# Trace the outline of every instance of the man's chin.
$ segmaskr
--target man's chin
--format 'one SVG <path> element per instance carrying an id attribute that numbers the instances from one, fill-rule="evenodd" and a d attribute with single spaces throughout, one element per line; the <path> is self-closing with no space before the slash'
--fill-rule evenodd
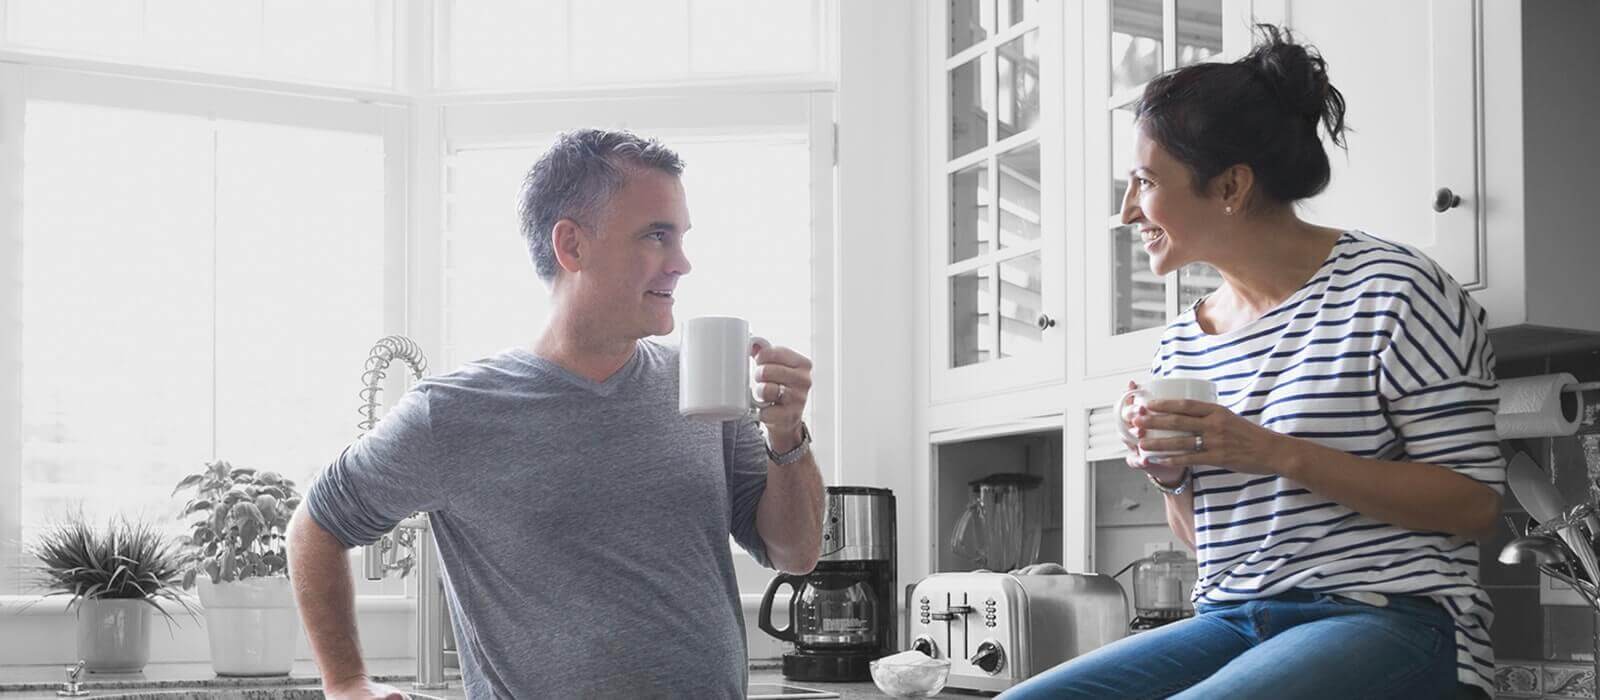
<path id="1" fill-rule="evenodd" d="M 659 321 L 655 323 L 650 335 L 655 336 L 666 336 L 671 334 L 675 329 L 675 319 L 669 315 L 664 321 Z"/>

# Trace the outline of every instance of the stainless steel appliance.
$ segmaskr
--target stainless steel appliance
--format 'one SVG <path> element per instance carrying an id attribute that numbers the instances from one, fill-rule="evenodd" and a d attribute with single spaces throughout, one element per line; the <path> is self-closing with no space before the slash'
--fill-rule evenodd
<path id="1" fill-rule="evenodd" d="M 806 575 L 777 574 L 764 594 L 758 618 L 759 628 L 778 639 L 794 643 L 795 650 L 782 656 L 782 672 L 786 678 L 805 681 L 850 681 L 871 680 L 869 662 L 897 651 L 895 502 L 891 490 L 850 486 L 829 486 L 826 493 L 821 556 L 815 569 Z M 773 602 L 779 589 L 787 584 L 791 589 L 788 627 L 776 628 L 771 618 Z"/>
<path id="2" fill-rule="evenodd" d="M 952 661 L 947 687 L 1000 692 L 1060 663 L 1126 636 L 1127 604 L 1123 588 L 1107 575 L 1072 573 L 1020 575 L 986 572 L 932 574 L 917 583 L 909 596 L 908 648 Z"/>

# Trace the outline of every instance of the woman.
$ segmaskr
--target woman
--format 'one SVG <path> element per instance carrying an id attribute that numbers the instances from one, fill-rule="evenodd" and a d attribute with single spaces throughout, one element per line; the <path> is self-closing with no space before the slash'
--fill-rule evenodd
<path id="1" fill-rule="evenodd" d="M 1193 65 L 1152 80 L 1138 105 L 1136 155 L 1121 220 L 1140 229 L 1156 275 L 1202 261 L 1217 268 L 1224 283 L 1168 325 L 1152 366 L 1155 377 L 1199 377 L 1215 383 L 1220 404 L 1165 400 L 1121 407 L 1132 436 L 1127 461 L 1164 490 L 1169 526 L 1197 551 L 1196 617 L 1136 635 L 1058 666 L 1008 691 L 1005 698 L 1278 698 L 1471 697 L 1492 688 L 1491 605 L 1477 582 L 1478 545 L 1497 523 L 1505 472 L 1493 424 L 1496 387 L 1482 309 L 1439 266 L 1418 251 L 1363 232 L 1314 225 L 1297 218 L 1293 203 L 1324 190 L 1331 172 L 1317 127 L 1343 146 L 1344 98 L 1328 82 L 1324 60 L 1273 27 L 1261 27 L 1255 50 L 1237 62 Z M 1146 435 L 1156 429 L 1183 431 L 1193 436 L 1157 439 Z"/>

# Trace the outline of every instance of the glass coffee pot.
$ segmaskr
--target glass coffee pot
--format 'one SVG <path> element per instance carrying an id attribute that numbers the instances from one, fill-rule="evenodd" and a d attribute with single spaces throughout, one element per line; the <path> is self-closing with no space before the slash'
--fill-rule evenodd
<path id="1" fill-rule="evenodd" d="M 953 530 L 951 546 L 954 553 L 972 560 L 980 567 L 999 572 L 1006 572 L 1034 563 L 1038 555 L 1041 533 L 1041 506 L 1038 488 L 1043 481 L 1041 476 L 1019 473 L 999 473 L 970 482 L 969 501 Z"/>
<path id="2" fill-rule="evenodd" d="M 846 564 L 823 566 L 804 576 L 779 572 L 771 582 L 763 599 L 759 622 L 762 629 L 780 640 L 792 642 L 804 650 L 841 652 L 875 648 L 879 643 L 879 603 L 871 588 L 871 571 L 865 566 Z M 789 602 L 790 624 L 781 630 L 771 625 L 770 612 L 777 589 L 788 584 L 793 590 Z"/>
<path id="3" fill-rule="evenodd" d="M 1136 616 L 1130 624 L 1130 634 L 1155 628 L 1194 615 L 1190 594 L 1197 579 L 1197 563 L 1183 552 L 1176 550 L 1162 550 L 1133 564 L 1134 603 Z"/>

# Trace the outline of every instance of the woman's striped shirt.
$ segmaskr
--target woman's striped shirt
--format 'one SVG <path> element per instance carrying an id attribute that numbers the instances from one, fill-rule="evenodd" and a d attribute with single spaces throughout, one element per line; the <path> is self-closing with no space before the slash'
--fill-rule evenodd
<path id="1" fill-rule="evenodd" d="M 1221 403 L 1237 414 L 1273 430 L 1371 459 L 1436 463 L 1504 492 L 1505 469 L 1494 424 L 1497 404 L 1494 358 L 1486 333 L 1484 312 L 1437 263 L 1413 249 L 1354 230 L 1343 234 L 1314 276 L 1276 308 L 1250 323 L 1215 336 L 1199 329 L 1193 306 L 1166 328 L 1152 371 L 1156 377 L 1201 377 L 1215 382 Z M 1475 541 L 1444 533 L 1412 530 L 1377 521 L 1311 492 L 1298 483 L 1278 476 L 1236 473 L 1220 467 L 1198 467 L 1193 471 L 1194 509 L 1199 578 L 1195 601 L 1212 603 L 1263 598 L 1294 589 L 1344 594 L 1379 602 L 1371 593 L 1429 596 L 1454 615 L 1460 680 L 1492 691 L 1493 655 L 1489 635 L 1494 608 L 1478 583 L 1479 549 Z"/>

